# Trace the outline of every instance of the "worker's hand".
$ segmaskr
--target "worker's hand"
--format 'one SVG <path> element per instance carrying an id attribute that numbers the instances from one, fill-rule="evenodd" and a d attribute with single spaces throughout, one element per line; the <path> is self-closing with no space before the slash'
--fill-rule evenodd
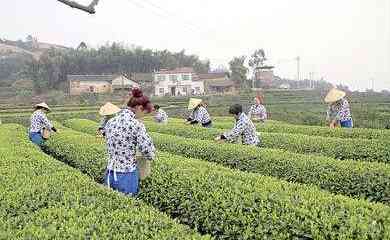
<path id="1" fill-rule="evenodd" d="M 224 142 L 223 138 L 222 140 L 220 136 L 217 136 L 214 140 L 219 143 L 223 143 Z"/>
<path id="2" fill-rule="evenodd" d="M 57 133 L 59 131 L 54 127 L 51 128 L 52 131 Z"/>

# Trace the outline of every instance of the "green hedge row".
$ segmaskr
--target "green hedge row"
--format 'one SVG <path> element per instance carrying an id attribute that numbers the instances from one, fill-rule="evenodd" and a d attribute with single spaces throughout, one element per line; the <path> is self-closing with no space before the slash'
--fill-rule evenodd
<path id="1" fill-rule="evenodd" d="M 390 141 L 361 139 L 352 139 L 330 138 L 303 135 L 301 134 L 273 133 L 264 132 L 260 134 L 263 147 L 281 149 L 296 153 L 321 155 L 343 160 L 348 159 L 365 161 L 390 162 Z M 145 121 L 146 125 L 150 131 L 163 133 L 198 139 L 211 140 L 222 133 L 231 129 L 215 129 L 217 128 L 208 129 L 196 126 L 189 126 L 179 123 L 170 123 L 166 125 L 159 124 L 149 121 Z"/>
<path id="2" fill-rule="evenodd" d="M 218 239 L 365 239 L 384 239 L 390 237 L 388 226 L 390 222 L 390 208 L 381 204 L 372 204 L 362 200 L 355 200 L 342 196 L 337 196 L 321 191 L 314 187 L 293 184 L 271 178 L 230 169 L 214 164 L 197 160 L 180 157 L 160 152 L 152 167 L 152 175 L 143 183 L 140 198 L 203 233 L 210 233 Z M 71 130 L 61 129 L 61 133 L 53 137 L 48 143 L 49 149 L 96 180 L 100 180 L 106 164 L 104 143 L 92 136 L 82 135 Z M 97 166 L 102 169 L 91 172 Z"/>
<path id="3" fill-rule="evenodd" d="M 48 114 L 49 121 L 50 120 L 62 121 L 64 120 L 74 118 L 81 118 L 95 120 L 99 119 L 99 117 L 97 113 L 97 111 L 79 111 L 75 112 L 53 112 Z M 29 127 L 30 123 L 31 113 L 27 114 L 14 114 L 0 115 L 0 120 L 1 118 L 2 123 L 14 123 L 21 124 L 21 125 Z"/>
<path id="4" fill-rule="evenodd" d="M 165 215 L 148 206 L 143 202 L 126 197 L 97 184 L 81 173 L 46 155 L 33 145 L 26 139 L 25 128 L 19 125 L 2 124 L 0 128 L 0 230 L 0 239 L 153 239 L 202 239 L 202 237 L 187 227 L 179 224 Z"/>
<path id="5" fill-rule="evenodd" d="M 256 147 L 246 146 L 237 147 L 237 145 L 229 144 L 217 144 L 211 141 L 184 138 L 175 136 L 155 133 L 151 133 L 155 144 L 160 150 L 170 152 L 188 157 L 192 157 L 218 163 L 245 171 L 248 171 L 280 178 L 289 181 L 316 185 L 328 191 L 358 198 L 364 198 L 374 201 L 390 204 L 390 166 L 382 163 L 377 163 L 361 162 L 350 160 L 341 161 L 325 157 L 315 156 L 310 156 L 272 149 L 261 149 Z M 79 131 L 95 134 L 98 123 L 88 120 L 73 119 L 65 122 L 65 125 Z M 200 127 L 193 130 L 204 131 Z"/>
<path id="6" fill-rule="evenodd" d="M 328 137 L 347 138 L 358 138 L 380 140 L 390 140 L 390 131 L 388 130 L 373 129 L 363 128 L 356 128 L 350 129 L 340 128 L 332 129 L 328 127 L 297 125 L 274 121 L 268 121 L 265 123 L 256 123 L 256 127 L 259 132 L 268 132 L 283 133 L 300 134 L 318 136 Z M 216 128 L 228 129 L 234 126 L 234 122 L 232 117 L 215 117 L 213 126 Z"/>

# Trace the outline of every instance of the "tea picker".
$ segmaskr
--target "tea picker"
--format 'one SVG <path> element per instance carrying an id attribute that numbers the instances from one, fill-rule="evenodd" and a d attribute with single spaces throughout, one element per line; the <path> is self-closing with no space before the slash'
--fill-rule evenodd
<path id="1" fill-rule="evenodd" d="M 350 107 L 349 103 L 346 98 L 345 99 L 346 94 L 345 92 L 335 88 L 334 88 L 329 91 L 324 100 L 328 104 L 327 119 L 330 128 L 334 128 L 338 126 L 342 127 L 343 128 L 353 128 L 353 120 L 351 114 Z"/>
<path id="2" fill-rule="evenodd" d="M 57 130 L 53 125 L 48 119 L 45 114 L 51 111 L 49 107 L 46 103 L 42 102 L 43 103 L 36 104 L 34 107 L 34 111 L 31 117 L 30 122 L 29 135 L 29 139 L 35 144 L 39 146 L 43 145 L 45 140 L 46 140 L 50 137 L 50 133 L 53 132 L 57 132 Z"/>
<path id="3" fill-rule="evenodd" d="M 115 115 L 121 111 L 121 109 L 115 105 L 109 102 L 106 103 L 106 104 L 101 107 L 99 111 L 99 115 L 102 116 L 99 127 L 97 131 L 97 135 L 100 136 L 104 136 L 105 134 L 104 129 L 109 119 L 110 119 L 115 116 Z"/>
<path id="4" fill-rule="evenodd" d="M 233 141 L 238 138 L 242 136 L 242 143 L 245 145 L 249 145 L 260 146 L 261 142 L 257 134 L 255 126 L 249 117 L 244 113 L 242 109 L 242 105 L 238 104 L 233 104 L 229 109 L 229 113 L 233 115 L 236 120 L 235 124 L 232 130 L 221 135 L 214 139 L 219 142 L 228 141 Z"/>
<path id="5" fill-rule="evenodd" d="M 203 127 L 209 128 L 212 127 L 212 121 L 210 115 L 207 110 L 205 106 L 202 103 L 202 99 L 192 98 L 190 98 L 188 106 L 188 110 L 192 111 L 189 117 L 187 118 L 186 123 L 192 125 L 200 123 Z"/>
<path id="6" fill-rule="evenodd" d="M 264 105 L 264 98 L 261 94 L 257 94 L 257 95 L 254 99 L 255 104 L 251 106 L 248 112 L 248 116 L 252 121 L 259 122 L 264 122 L 267 118 L 267 111 Z"/>

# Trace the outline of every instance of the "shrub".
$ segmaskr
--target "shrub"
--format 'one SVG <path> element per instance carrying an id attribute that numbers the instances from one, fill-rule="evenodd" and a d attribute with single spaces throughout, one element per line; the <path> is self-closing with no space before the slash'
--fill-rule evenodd
<path id="1" fill-rule="evenodd" d="M 268 121 L 265 123 L 257 123 L 256 126 L 257 130 L 261 132 L 287 133 L 296 134 L 300 134 L 318 136 L 326 137 L 349 138 L 358 138 L 380 140 L 390 140 L 390 131 L 377 129 L 360 128 L 356 128 L 350 129 L 340 128 L 332 129 L 328 127 L 313 126 L 297 125 L 273 121 Z M 234 124 L 232 118 L 222 118 L 216 117 L 214 122 L 213 127 L 218 128 L 227 129 L 232 128 Z"/>
<path id="2" fill-rule="evenodd" d="M 19 125 L 0 125 L 0 174 L 1 178 L 0 191 L 0 238 L 5 239 L 124 239 L 128 238 L 135 239 L 203 239 L 198 234 L 170 219 L 165 215 L 148 206 L 142 202 L 121 195 L 91 181 L 88 177 L 42 153 L 26 139 L 25 129 Z"/>
<path id="3" fill-rule="evenodd" d="M 293 184 L 271 178 L 229 169 L 214 164 L 163 153 L 159 153 L 159 159 L 154 162 L 152 174 L 147 180 L 143 182 L 140 198 L 203 233 L 210 233 L 218 239 L 354 239 L 384 239 L 390 237 L 390 231 L 386 228 L 390 223 L 390 208 L 380 204 L 371 204 L 365 201 L 352 199 L 342 196 L 337 196 L 321 191 L 314 187 Z M 92 136 L 81 135 L 70 130 L 62 129 L 61 134 L 54 136 L 48 143 L 48 147 L 69 162 L 82 166 L 83 171 L 99 165 L 103 169 L 87 173 L 98 181 L 106 165 L 106 159 L 99 156 L 105 152 L 105 146 Z"/>
<path id="4" fill-rule="evenodd" d="M 366 161 L 390 162 L 390 149 L 389 147 L 390 141 L 378 140 L 329 138 L 303 135 L 299 134 L 272 133 L 264 132 L 259 135 L 261 135 L 262 145 L 267 148 L 275 148 L 297 153 L 321 155 L 343 160 L 348 159 Z M 163 125 L 147 121 L 145 123 L 150 131 L 176 135 L 186 137 L 207 140 L 211 140 L 218 136 L 228 129 L 208 129 L 196 126 L 187 126 L 183 124 L 170 122 L 168 125 Z"/>
<path id="5" fill-rule="evenodd" d="M 390 166 L 382 163 L 376 163 L 360 162 L 349 160 L 341 161 L 325 157 L 309 156 L 278 150 L 270 149 L 260 149 L 256 147 L 246 146 L 238 146 L 231 144 L 217 144 L 214 142 L 194 139 L 190 139 L 168 135 L 155 133 L 151 133 L 154 143 L 160 150 L 170 152 L 188 157 L 192 157 L 218 163 L 245 171 L 248 171 L 280 178 L 288 181 L 316 185 L 328 191 L 358 198 L 365 198 L 370 200 L 390 204 Z M 65 121 L 65 125 L 79 131 L 95 134 L 98 124 L 92 121 L 74 119 Z M 201 127 L 194 130 L 202 131 Z"/>

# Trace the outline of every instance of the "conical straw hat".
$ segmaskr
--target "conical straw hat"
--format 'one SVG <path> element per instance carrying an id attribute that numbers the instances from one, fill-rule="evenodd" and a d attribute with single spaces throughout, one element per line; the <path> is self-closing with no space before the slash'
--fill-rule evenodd
<path id="1" fill-rule="evenodd" d="M 100 108 L 99 113 L 102 116 L 106 116 L 113 115 L 119 112 L 121 109 L 115 105 L 109 102 L 108 101 L 105 105 Z"/>
<path id="2" fill-rule="evenodd" d="M 50 111 L 50 109 L 48 105 L 44 102 L 41 103 L 37 104 L 36 103 L 35 107 L 41 107 L 46 109 Z"/>
<path id="3" fill-rule="evenodd" d="M 343 98 L 344 96 L 345 98 L 346 93 L 343 91 L 339 90 L 335 88 L 331 89 L 325 98 L 325 102 L 328 103 L 332 103 L 337 101 Z"/>
<path id="4" fill-rule="evenodd" d="M 191 110 L 197 107 L 202 101 L 202 99 L 192 98 L 190 98 L 188 108 L 188 110 Z"/>

